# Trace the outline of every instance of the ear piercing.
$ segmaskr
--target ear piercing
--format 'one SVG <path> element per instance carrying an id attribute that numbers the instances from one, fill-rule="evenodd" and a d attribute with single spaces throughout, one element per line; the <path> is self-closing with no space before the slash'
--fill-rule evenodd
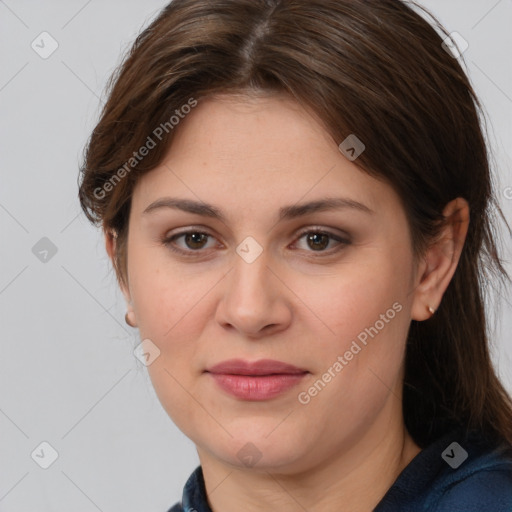
<path id="1" fill-rule="evenodd" d="M 136 327 L 136 325 L 135 321 L 131 318 L 134 313 L 132 312 L 127 312 L 125 315 L 125 323 L 132 327 Z"/>
<path id="2" fill-rule="evenodd" d="M 430 306 L 427 307 L 427 308 L 429 312 L 433 315 L 436 311 L 435 309 Z"/>

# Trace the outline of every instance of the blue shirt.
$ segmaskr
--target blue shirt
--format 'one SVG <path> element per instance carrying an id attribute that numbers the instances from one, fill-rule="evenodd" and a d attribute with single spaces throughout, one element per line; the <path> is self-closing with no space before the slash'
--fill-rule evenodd
<path id="1" fill-rule="evenodd" d="M 455 431 L 434 442 L 419 453 L 404 469 L 376 507 L 373 512 L 512 512 L 512 453 L 504 447 L 493 447 L 484 443 L 479 437 L 473 436 L 465 438 Z M 201 466 L 198 466 L 189 478 L 184 487 L 182 501 L 174 505 L 168 512 L 211 512 L 207 498 Z"/>

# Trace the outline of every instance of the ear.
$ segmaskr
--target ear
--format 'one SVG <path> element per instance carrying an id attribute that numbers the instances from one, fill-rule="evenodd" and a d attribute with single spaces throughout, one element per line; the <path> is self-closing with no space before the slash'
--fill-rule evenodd
<path id="1" fill-rule="evenodd" d="M 120 278 L 118 270 L 116 254 L 117 234 L 112 230 L 104 227 L 105 245 L 107 253 L 116 272 L 118 283 L 127 303 L 127 311 L 125 317 L 126 323 L 132 327 L 137 327 L 136 316 L 133 307 L 129 286 L 124 284 L 124 283 Z"/>
<path id="2" fill-rule="evenodd" d="M 104 228 L 104 232 L 105 242 L 106 251 L 116 272 L 118 279 L 118 283 L 127 303 L 127 314 L 133 317 L 134 315 L 132 304 L 131 295 L 128 286 L 123 283 L 119 277 L 118 272 L 116 261 L 116 252 L 117 234 L 110 229 Z"/>
<path id="3" fill-rule="evenodd" d="M 444 294 L 454 274 L 458 264 L 467 233 L 470 219 L 469 206 L 466 200 L 460 197 L 453 200 L 446 205 L 443 211 L 445 223 L 437 239 L 430 245 L 417 269 L 411 315 L 412 319 L 420 321 L 428 319 L 432 316 L 429 307 L 437 310 Z"/>

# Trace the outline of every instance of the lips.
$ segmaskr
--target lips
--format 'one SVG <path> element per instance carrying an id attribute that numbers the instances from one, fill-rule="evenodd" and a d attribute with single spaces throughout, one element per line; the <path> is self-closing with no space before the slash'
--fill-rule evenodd
<path id="1" fill-rule="evenodd" d="M 233 359 L 225 361 L 213 366 L 206 370 L 210 373 L 217 374 L 226 374 L 239 375 L 254 376 L 282 374 L 293 375 L 295 374 L 306 373 L 307 371 L 286 363 L 274 360 L 266 359 L 253 362 L 245 361 L 241 359 Z"/>
<path id="2" fill-rule="evenodd" d="M 305 370 L 289 364 L 273 360 L 261 360 L 254 362 L 245 361 L 240 359 L 232 359 L 207 368 L 206 373 L 210 375 L 219 387 L 224 391 L 240 400 L 255 401 L 268 400 L 282 394 L 298 384 L 309 372 Z"/>

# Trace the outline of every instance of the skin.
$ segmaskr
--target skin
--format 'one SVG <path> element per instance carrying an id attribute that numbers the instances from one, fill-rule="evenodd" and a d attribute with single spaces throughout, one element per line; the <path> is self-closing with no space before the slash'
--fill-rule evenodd
<path id="1" fill-rule="evenodd" d="M 398 196 L 390 186 L 367 175 L 344 156 L 319 122 L 292 100 L 282 96 L 256 97 L 223 96 L 204 100 L 177 126 L 174 142 L 162 164 L 138 180 L 133 194 L 128 237 L 128 286 L 122 286 L 130 317 L 140 330 L 141 339 L 151 338 L 162 354 L 147 368 L 160 401 L 174 423 L 196 444 L 212 511 L 367 511 L 373 509 L 402 470 L 420 450 L 404 428 L 401 399 L 405 342 L 411 319 L 422 321 L 431 317 L 428 306 L 437 309 L 457 265 L 469 222 L 467 201 L 457 198 L 443 210 L 448 222 L 438 241 L 417 261 L 413 256 L 407 218 Z M 269 357 L 310 371 L 298 386 L 273 399 L 260 402 L 243 401 L 223 392 L 204 369 L 232 357 L 253 361 Z M 382 317 L 397 302 L 402 308 L 307 405 L 298 402 L 298 393 L 309 389 L 348 349 L 359 334 Z M 353 208 L 314 212 L 297 218 L 277 221 L 279 208 L 331 197 L 343 197 L 364 204 L 372 213 Z M 143 213 L 152 202 L 167 197 L 206 202 L 223 211 L 224 221 L 167 207 Z M 183 256 L 174 252 L 162 241 L 187 228 L 210 235 L 194 243 L 182 236 L 172 245 L 189 252 Z M 247 263 L 235 250 L 250 235 L 264 250 L 252 263 Z M 321 237 L 320 249 L 298 231 L 303 229 L 327 231 L 349 243 Z M 236 453 L 250 442 L 262 456 L 254 466 L 244 463 Z M 106 235 L 107 251 L 112 259 L 115 251 L 115 240 Z"/>

